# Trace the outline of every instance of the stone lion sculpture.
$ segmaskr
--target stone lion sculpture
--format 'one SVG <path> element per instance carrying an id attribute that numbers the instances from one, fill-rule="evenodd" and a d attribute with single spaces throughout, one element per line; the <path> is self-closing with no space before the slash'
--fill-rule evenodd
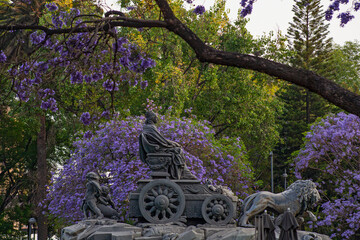
<path id="1" fill-rule="evenodd" d="M 241 210 L 239 218 L 238 225 L 244 227 L 254 227 L 249 222 L 254 216 L 261 213 L 265 210 L 273 212 L 277 214 L 282 214 L 289 209 L 296 216 L 302 216 L 307 214 L 311 219 L 311 220 L 316 221 L 316 216 L 307 209 L 320 200 L 320 196 L 316 188 L 316 185 L 310 180 L 298 180 L 292 184 L 283 192 L 277 194 L 265 191 L 258 192 L 247 197 L 244 201 L 241 206 Z"/>

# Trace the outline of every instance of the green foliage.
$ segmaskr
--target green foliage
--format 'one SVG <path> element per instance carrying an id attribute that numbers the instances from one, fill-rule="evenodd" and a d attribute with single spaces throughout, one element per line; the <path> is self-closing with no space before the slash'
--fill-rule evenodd
<path id="1" fill-rule="evenodd" d="M 329 66 L 328 71 L 330 72 L 331 78 L 339 84 L 348 89 L 356 93 L 360 94 L 360 86 L 359 82 L 360 74 L 360 43 L 357 41 L 353 42 L 347 42 L 342 46 L 336 45 L 334 50 L 331 55 L 330 62 L 331 69 Z"/>
<path id="2" fill-rule="evenodd" d="M 10 117 L 7 113 L 7 109 L 2 108 L 0 112 L 0 153 L 2 160 L 0 164 L 0 235 L 5 235 L 9 237 L 13 237 L 19 234 L 19 229 L 15 227 L 13 223 L 26 224 L 31 215 L 30 207 L 29 203 L 33 197 L 35 188 L 34 185 L 35 181 L 34 177 L 36 158 L 36 139 L 35 135 L 37 127 L 30 121 Z"/>
<path id="3" fill-rule="evenodd" d="M 332 45 L 332 39 L 328 37 L 329 29 L 328 31 L 329 23 L 325 23 L 325 15 L 320 0 L 296 0 L 292 10 L 294 14 L 293 20 L 288 29 L 287 36 L 289 39 L 289 47 L 295 53 L 291 62 L 294 66 L 319 72 L 323 68 L 322 66 L 329 56 Z"/>
<path id="4" fill-rule="evenodd" d="M 150 83 L 146 91 L 134 90 L 125 99 L 129 99 L 131 114 L 141 114 L 146 99 L 153 99 L 158 106 L 162 106 L 163 112 L 171 106 L 176 116 L 187 115 L 185 109 L 191 109 L 198 118 L 210 121 L 216 132 L 216 137 L 226 136 L 239 137 L 244 141 L 252 162 L 257 166 L 258 176 L 266 167 L 261 165 L 278 139 L 278 133 L 275 118 L 276 114 L 281 111 L 281 104 L 274 95 L 278 88 L 278 81 L 268 76 L 250 71 L 204 63 L 198 61 L 194 52 L 187 44 L 176 35 L 161 29 L 144 29 L 140 31 L 132 29 L 120 29 L 120 33 L 129 37 L 144 49 L 151 57 L 157 61 L 157 66 L 146 73 L 143 77 Z M 258 40 L 254 39 L 246 29 L 246 20 L 239 18 L 234 24 L 229 21 L 225 8 L 225 1 L 216 1 L 213 7 L 202 15 L 196 15 L 182 8 L 181 1 L 172 1 L 172 7 L 177 17 L 186 24 L 202 39 L 208 44 L 221 50 L 260 55 L 269 59 L 283 61 L 288 58 L 289 53 L 286 49 L 285 38 L 280 35 L 276 36 L 272 33 Z M 158 18 L 158 10 L 148 5 L 136 2 L 136 8 L 129 13 L 133 17 L 149 18 L 154 19 Z M 121 109 L 119 104 L 117 108 Z"/>
<path id="5" fill-rule="evenodd" d="M 332 39 L 328 37 L 328 30 L 329 24 L 325 22 L 324 13 L 321 5 L 320 0 L 296 0 L 292 10 L 294 14 L 293 21 L 291 22 L 287 32 L 288 42 L 288 46 L 291 52 L 289 63 L 296 67 L 314 71 L 325 76 L 329 76 L 328 69 L 334 66 L 330 62 L 330 58 L 332 50 Z M 277 94 L 284 104 L 284 111 L 278 118 L 277 122 L 281 127 L 280 135 L 282 140 L 275 148 L 275 169 L 280 170 L 274 175 L 277 180 L 275 185 L 281 185 L 282 179 L 280 175 L 283 173 L 284 169 L 288 167 L 292 152 L 299 149 L 303 142 L 303 133 L 309 129 L 309 124 L 313 123 L 318 117 L 321 117 L 335 110 L 333 106 L 317 95 L 301 87 L 290 84 L 284 84 Z"/>

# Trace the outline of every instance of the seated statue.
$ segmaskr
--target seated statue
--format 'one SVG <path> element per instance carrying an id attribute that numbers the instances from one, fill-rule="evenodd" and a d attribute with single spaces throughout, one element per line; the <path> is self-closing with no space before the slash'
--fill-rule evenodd
<path id="1" fill-rule="evenodd" d="M 139 137 L 139 148 L 140 158 L 143 162 L 148 164 L 147 160 L 150 155 L 154 156 L 154 154 L 164 154 L 170 156 L 171 160 L 168 167 L 168 173 L 171 179 L 196 179 L 196 177 L 190 172 L 185 163 L 185 157 L 181 145 L 173 141 L 167 139 L 162 136 L 155 125 L 157 122 L 157 116 L 154 112 L 150 111 L 145 113 L 146 120 L 141 133 Z"/>
<path id="2" fill-rule="evenodd" d="M 258 192 L 251 195 L 246 198 L 242 204 L 239 218 L 238 225 L 242 227 L 252 227 L 254 226 L 248 222 L 257 215 L 260 214 L 266 210 L 268 210 L 277 214 L 281 214 L 290 209 L 290 212 L 301 220 L 302 216 L 308 215 L 312 221 L 316 221 L 316 217 L 313 213 L 307 210 L 320 200 L 320 196 L 316 188 L 316 185 L 310 180 L 298 180 L 290 185 L 284 192 L 278 193 L 273 193 L 265 191 Z"/>

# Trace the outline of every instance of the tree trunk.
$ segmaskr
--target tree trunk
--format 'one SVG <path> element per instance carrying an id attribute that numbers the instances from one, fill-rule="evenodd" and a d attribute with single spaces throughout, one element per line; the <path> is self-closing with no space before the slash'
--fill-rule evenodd
<path id="1" fill-rule="evenodd" d="M 308 89 L 306 89 L 306 124 L 309 124 L 310 122 L 310 93 Z"/>
<path id="2" fill-rule="evenodd" d="M 47 177 L 48 173 L 47 169 L 46 150 L 46 125 L 45 116 L 42 112 L 39 116 L 40 128 L 37 138 L 37 183 L 38 183 L 35 200 L 35 213 L 37 218 L 38 232 L 38 240 L 47 240 L 48 231 L 47 218 L 43 213 L 44 209 L 38 204 L 45 199 L 46 191 Z"/>

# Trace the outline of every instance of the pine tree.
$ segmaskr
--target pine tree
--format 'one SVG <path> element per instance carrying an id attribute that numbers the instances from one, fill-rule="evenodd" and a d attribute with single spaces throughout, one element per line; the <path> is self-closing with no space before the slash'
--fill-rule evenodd
<path id="1" fill-rule="evenodd" d="M 293 53 L 291 64 L 296 67 L 313 71 L 326 76 L 328 66 L 326 64 L 329 59 L 332 48 L 332 39 L 328 37 L 329 29 L 328 31 L 329 24 L 325 22 L 325 14 L 319 0 L 295 0 L 292 10 L 294 14 L 293 21 L 291 22 L 286 35 L 289 42 L 289 47 Z M 283 115 L 279 117 L 279 123 L 282 127 L 280 134 L 282 138 L 283 142 L 278 145 L 275 151 L 279 169 L 282 173 L 287 161 L 293 152 L 299 149 L 302 143 L 303 133 L 308 130 L 309 124 L 313 123 L 317 118 L 323 116 L 331 111 L 332 106 L 323 99 L 303 88 L 293 85 L 287 84 L 278 96 L 285 102 L 285 110 Z"/>
<path id="2" fill-rule="evenodd" d="M 332 46 L 332 38 L 328 38 L 329 30 L 328 32 L 329 23 L 325 23 L 325 14 L 320 3 L 320 0 L 296 0 L 292 10 L 294 13 L 293 22 L 291 22 L 288 31 L 287 36 L 289 40 L 289 47 L 294 53 L 294 57 L 292 60 L 292 64 L 297 67 L 316 72 L 325 76 L 327 71 L 324 63 L 329 59 Z M 323 109 L 325 102 L 319 105 L 320 98 L 316 97 L 307 90 L 301 90 L 304 91 L 306 107 L 305 106 L 306 125 L 314 121 L 316 117 L 324 115 Z"/>

